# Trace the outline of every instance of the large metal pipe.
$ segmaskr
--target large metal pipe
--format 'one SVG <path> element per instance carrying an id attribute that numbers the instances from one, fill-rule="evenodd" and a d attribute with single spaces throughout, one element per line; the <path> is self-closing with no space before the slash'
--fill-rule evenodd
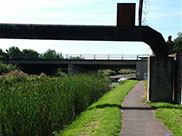
<path id="1" fill-rule="evenodd" d="M 143 0 L 140 0 L 139 7 L 139 26 L 143 25 L 142 24 L 142 16 L 143 4 Z"/>
<path id="2" fill-rule="evenodd" d="M 124 27 L 108 26 L 90 26 L 58 25 L 51 25 L 31 24 L 0 24 L 0 38 L 17 39 L 29 39 L 60 40 L 75 40 L 106 41 L 132 41 L 130 42 L 137 41 L 142 41 L 148 44 L 157 56 L 158 55 L 166 55 L 168 54 L 168 50 L 166 44 L 166 43 L 162 35 L 158 32 L 147 26 L 135 26 L 131 27 L 122 26 Z"/>

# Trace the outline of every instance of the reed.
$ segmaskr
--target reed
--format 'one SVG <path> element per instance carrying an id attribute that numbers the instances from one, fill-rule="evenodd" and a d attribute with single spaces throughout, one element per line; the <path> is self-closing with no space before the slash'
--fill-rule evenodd
<path id="1" fill-rule="evenodd" d="M 45 76 L 33 77 L 26 75 L 23 77 L 18 77 L 4 76 L 0 77 L 0 134 L 6 136 L 46 136 L 53 135 L 52 132 L 58 130 L 64 127 L 64 125 L 68 124 L 72 121 L 84 110 L 91 104 L 100 98 L 103 94 L 109 90 L 109 82 L 108 78 L 104 78 L 101 76 L 78 75 L 74 76 L 68 76 L 52 78 Z"/>

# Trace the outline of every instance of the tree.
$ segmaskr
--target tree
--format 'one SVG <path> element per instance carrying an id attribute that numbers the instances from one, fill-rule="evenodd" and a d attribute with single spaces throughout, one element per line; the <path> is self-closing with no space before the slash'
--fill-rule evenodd
<path id="1" fill-rule="evenodd" d="M 22 51 L 22 58 L 27 59 L 38 59 L 39 57 L 39 53 L 38 52 L 31 49 L 25 49 L 23 50 Z"/>
<path id="2" fill-rule="evenodd" d="M 1 49 L 0 50 L 0 59 L 3 59 L 7 57 L 6 53 Z"/>
<path id="3" fill-rule="evenodd" d="M 55 52 L 57 51 L 49 49 L 45 52 L 46 53 L 41 54 L 41 58 L 44 59 L 62 59 L 63 57 L 61 53 L 59 54 Z"/>
<path id="4" fill-rule="evenodd" d="M 173 48 L 174 52 L 178 52 L 182 51 L 182 32 L 179 32 L 178 35 L 178 37 L 174 39 L 174 47 Z"/>
<path id="5" fill-rule="evenodd" d="M 6 50 L 7 54 L 7 56 L 11 59 L 23 58 L 22 57 L 22 53 L 18 47 L 13 46 L 11 47 L 10 48 Z"/>
<path id="6" fill-rule="evenodd" d="M 74 60 L 78 60 L 85 59 L 83 57 L 79 56 L 71 56 L 68 58 Z"/>

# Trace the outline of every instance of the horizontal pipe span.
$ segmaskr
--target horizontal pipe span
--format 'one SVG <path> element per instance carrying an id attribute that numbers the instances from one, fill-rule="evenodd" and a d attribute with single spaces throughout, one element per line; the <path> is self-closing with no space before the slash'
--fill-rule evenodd
<path id="1" fill-rule="evenodd" d="M 134 35 L 135 33 L 140 31 L 144 28 L 147 28 L 145 27 L 125 27 L 105 26 L 99 26 L 69 25 L 52 25 L 32 24 L 0 24 L 0 37 L 2 38 L 29 39 L 35 39 L 56 40 L 84 40 L 113 41 L 141 41 L 140 37 L 136 35 L 135 37 Z"/>
<path id="2" fill-rule="evenodd" d="M 161 34 L 151 28 L 147 26 L 118 27 L 114 26 L 100 26 L 68 25 L 53 25 L 31 24 L 0 24 L 0 38 L 17 39 L 34 39 L 55 40 L 79 40 L 110 41 L 141 41 L 146 43 L 149 45 L 156 55 L 164 55 L 168 54 L 168 51 L 166 47 L 166 43 L 164 39 Z"/>

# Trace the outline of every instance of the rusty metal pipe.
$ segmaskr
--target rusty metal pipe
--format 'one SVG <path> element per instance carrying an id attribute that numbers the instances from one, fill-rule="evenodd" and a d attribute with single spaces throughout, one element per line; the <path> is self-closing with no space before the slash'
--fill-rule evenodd
<path id="1" fill-rule="evenodd" d="M 139 7 L 139 26 L 143 25 L 142 24 L 142 16 L 143 4 L 143 0 L 140 0 Z"/>
<path id="2" fill-rule="evenodd" d="M 32 39 L 53 40 L 74 40 L 105 41 L 131 41 L 129 42 L 136 41 L 142 41 L 149 45 L 156 55 L 167 55 L 168 51 L 165 40 L 161 34 L 153 29 L 147 26 L 125 26 L 121 27 L 111 26 L 83 26 L 77 25 L 79 26 L 69 25 L 52 25 L 30 24 L 0 24 L 0 38 L 11 39 Z"/>

